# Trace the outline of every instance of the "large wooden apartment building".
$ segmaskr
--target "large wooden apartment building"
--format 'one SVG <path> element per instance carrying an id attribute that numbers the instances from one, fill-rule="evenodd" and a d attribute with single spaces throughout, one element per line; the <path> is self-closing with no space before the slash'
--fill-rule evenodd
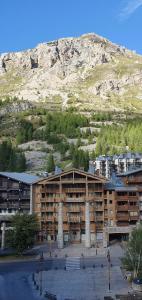
<path id="1" fill-rule="evenodd" d="M 62 248 L 64 242 L 80 242 L 84 240 L 86 247 L 90 247 L 91 243 L 95 243 L 96 237 L 96 231 L 99 235 L 103 230 L 104 220 L 104 200 L 103 187 L 106 180 L 105 178 L 77 170 L 71 170 L 57 175 L 51 176 L 39 181 L 34 187 L 34 210 L 38 217 L 40 224 L 40 230 L 41 238 L 44 238 L 56 240 L 58 238 L 59 247 Z"/>

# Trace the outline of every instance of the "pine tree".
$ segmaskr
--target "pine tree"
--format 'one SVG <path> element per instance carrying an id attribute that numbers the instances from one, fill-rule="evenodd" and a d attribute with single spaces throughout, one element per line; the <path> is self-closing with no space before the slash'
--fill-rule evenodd
<path id="1" fill-rule="evenodd" d="M 54 171 L 55 169 L 55 164 L 53 154 L 49 154 L 47 162 L 47 170 L 49 173 Z"/>

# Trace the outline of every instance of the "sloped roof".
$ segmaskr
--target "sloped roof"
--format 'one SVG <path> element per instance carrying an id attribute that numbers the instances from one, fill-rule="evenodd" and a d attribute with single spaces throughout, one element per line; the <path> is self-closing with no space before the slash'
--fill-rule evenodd
<path id="1" fill-rule="evenodd" d="M 74 172 L 74 173 L 82 175 L 89 177 L 90 177 L 95 180 L 97 180 L 103 183 L 107 182 L 107 179 L 105 177 L 96 175 L 97 174 L 93 174 L 77 169 L 73 168 L 75 169 L 73 169 L 66 171 L 63 172 L 59 174 L 55 175 L 48 176 L 47 178 L 43 178 L 38 180 L 37 183 L 44 183 L 48 181 L 52 181 L 54 179 L 59 178 Z"/>
<path id="2" fill-rule="evenodd" d="M 39 178 L 38 176 L 37 176 L 25 173 L 11 172 L 0 172 L 0 176 L 4 176 L 18 181 L 28 184 L 31 184 L 40 179 Z"/>
<path id="3" fill-rule="evenodd" d="M 137 168 L 139 169 L 130 170 L 124 173 L 119 173 L 118 176 L 122 176 L 123 177 L 131 175 L 137 173 L 142 172 L 142 168 Z"/>

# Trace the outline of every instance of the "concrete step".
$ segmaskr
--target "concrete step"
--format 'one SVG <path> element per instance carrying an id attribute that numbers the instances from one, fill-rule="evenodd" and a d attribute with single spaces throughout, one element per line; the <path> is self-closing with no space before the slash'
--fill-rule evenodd
<path id="1" fill-rule="evenodd" d="M 79 270 L 80 268 L 80 257 L 67 257 L 66 260 L 66 270 Z"/>

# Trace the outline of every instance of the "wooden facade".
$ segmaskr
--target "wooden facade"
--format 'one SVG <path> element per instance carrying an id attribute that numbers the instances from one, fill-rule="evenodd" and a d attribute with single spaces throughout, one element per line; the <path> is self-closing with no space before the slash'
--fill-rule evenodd
<path id="1" fill-rule="evenodd" d="M 61 174 L 49 177 L 45 179 L 39 181 L 33 188 L 34 207 L 34 211 L 37 215 L 40 223 L 40 230 L 41 238 L 50 239 L 56 240 L 58 235 L 58 211 L 59 203 L 62 202 L 63 206 L 63 226 L 64 242 L 82 242 L 85 238 L 85 224 L 86 220 L 85 209 L 85 203 L 88 202 L 89 204 L 90 220 L 90 231 L 92 244 L 95 240 L 96 232 L 102 232 L 104 223 L 104 191 L 103 186 L 106 181 L 103 177 L 99 177 L 82 171 L 76 170 L 70 170 L 70 171 L 61 173 Z"/>

